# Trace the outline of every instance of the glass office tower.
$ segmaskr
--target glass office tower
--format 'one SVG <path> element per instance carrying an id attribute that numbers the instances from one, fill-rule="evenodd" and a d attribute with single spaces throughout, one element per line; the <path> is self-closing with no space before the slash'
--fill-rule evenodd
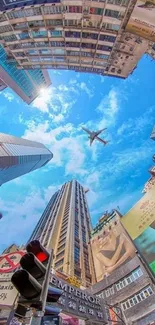
<path id="1" fill-rule="evenodd" d="M 45 165 L 52 159 L 53 155 L 44 145 L 38 142 L 28 140 L 1 133 L 0 134 L 0 185 L 25 174 L 28 173 Z"/>
<path id="2" fill-rule="evenodd" d="M 10 58 L 8 54 L 5 50 L 1 44 L 0 46 L 0 75 L 1 79 L 0 84 L 0 90 L 2 90 L 8 86 L 13 90 L 28 104 L 29 104 L 39 95 L 41 88 L 45 88 L 51 84 L 47 71 L 43 71 L 39 69 L 33 70 L 29 70 L 25 71 L 23 70 L 17 69 L 17 62 L 15 58 Z"/>

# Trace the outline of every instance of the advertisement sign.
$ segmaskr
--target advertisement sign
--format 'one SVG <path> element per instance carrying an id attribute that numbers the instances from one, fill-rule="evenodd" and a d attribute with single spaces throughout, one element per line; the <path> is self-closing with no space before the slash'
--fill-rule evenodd
<path id="1" fill-rule="evenodd" d="M 0 282 L 0 308 L 3 307 L 12 307 L 14 304 L 15 300 L 17 296 L 17 291 L 11 282 Z"/>
<path id="2" fill-rule="evenodd" d="M 62 295 L 59 299 L 58 303 L 54 304 L 61 309 L 62 309 L 62 312 L 67 314 L 72 315 L 81 319 L 87 319 L 96 322 L 100 322 L 103 324 L 101 325 L 106 324 L 107 318 L 104 304 L 104 300 L 92 295 L 85 290 L 82 290 L 78 288 L 73 286 L 61 279 L 52 274 L 51 273 L 50 284 L 64 291 Z"/>
<path id="3" fill-rule="evenodd" d="M 122 222 L 129 234 L 134 241 L 136 246 L 141 254 L 145 259 L 153 273 L 155 274 L 155 186 L 150 189 L 136 205 L 122 218 Z"/>
<path id="4" fill-rule="evenodd" d="M 22 7 L 27 5 L 27 6 L 39 4 L 43 4 L 45 2 L 42 0 L 0 0 L 0 11 L 3 11 L 9 9 L 20 7 L 22 6 Z M 46 3 L 60 3 L 60 0 L 46 0 Z"/>
<path id="5" fill-rule="evenodd" d="M 94 259 L 94 262 L 97 280 L 98 281 L 102 280 L 105 277 L 111 274 L 116 268 L 132 259 L 135 255 L 135 248 L 131 241 L 127 235 L 119 219 L 117 220 L 112 220 L 109 222 L 97 233 L 93 237 L 91 241 L 92 247 L 92 251 Z"/>
<path id="6" fill-rule="evenodd" d="M 154 42 L 155 40 L 155 0 L 143 0 L 145 1 L 138 0 L 132 13 L 127 25 L 126 30 L 127 31 L 131 33 L 135 34 L 141 37 L 145 38 Z"/>
<path id="7" fill-rule="evenodd" d="M 60 313 L 61 320 L 61 324 L 64 325 L 79 325 L 79 319 L 76 318 L 68 315 L 66 315 L 62 313 Z"/>
<path id="8" fill-rule="evenodd" d="M 5 254 L 7 255 L 2 255 L 0 258 L 0 274 L 3 273 L 11 272 L 21 265 L 19 263 L 21 258 L 25 253 L 22 251 L 18 251 L 14 253 Z"/>

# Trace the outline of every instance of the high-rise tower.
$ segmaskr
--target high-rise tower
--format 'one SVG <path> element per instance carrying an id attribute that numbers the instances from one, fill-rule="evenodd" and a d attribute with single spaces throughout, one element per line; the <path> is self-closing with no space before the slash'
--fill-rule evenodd
<path id="1" fill-rule="evenodd" d="M 92 256 L 91 248 L 89 243 L 90 239 L 91 225 L 89 212 L 84 189 L 75 179 L 73 181 L 66 183 L 62 186 L 61 190 L 55 193 L 50 200 L 31 237 L 30 240 L 36 239 L 40 240 L 45 247 L 54 249 L 54 268 L 59 271 L 71 276 L 75 276 L 78 278 L 82 279 L 82 285 L 88 285 L 96 280 L 95 279 L 94 266 Z"/>
<path id="2" fill-rule="evenodd" d="M 28 140 L 1 133 L 0 134 L 0 185 L 13 179 L 23 175 L 41 167 L 47 163 L 52 159 L 53 155 L 44 145 L 38 142 Z"/>
<path id="3" fill-rule="evenodd" d="M 5 50 L 1 44 L 0 45 L 0 91 L 4 90 L 7 86 L 9 87 L 15 92 L 28 104 L 30 104 L 39 94 L 41 89 L 47 88 L 51 83 L 49 76 L 47 71 L 45 69 L 44 71 L 39 69 L 33 70 L 29 70 L 25 71 L 23 70 L 17 69 L 17 63 L 15 59 L 14 58 L 10 58 L 9 53 Z"/>

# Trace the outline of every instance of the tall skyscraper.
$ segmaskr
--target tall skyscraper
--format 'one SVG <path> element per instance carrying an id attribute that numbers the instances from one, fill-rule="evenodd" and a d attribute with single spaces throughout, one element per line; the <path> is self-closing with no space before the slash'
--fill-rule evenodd
<path id="1" fill-rule="evenodd" d="M 63 185 L 61 189 L 53 195 L 34 230 L 30 240 L 36 239 L 40 240 L 45 247 L 54 249 L 54 262 L 53 266 L 57 271 L 62 272 L 70 276 L 75 276 L 82 280 L 82 285 L 88 285 L 95 282 L 94 263 L 93 265 L 92 253 L 90 245 L 90 241 L 91 225 L 89 212 L 84 189 L 75 179 Z"/>
<path id="2" fill-rule="evenodd" d="M 52 159 L 53 155 L 43 144 L 25 139 L 20 138 L 5 134 L 0 133 L 0 185 L 25 174 L 28 173 L 45 165 Z"/>
<path id="3" fill-rule="evenodd" d="M 17 63 L 15 58 L 10 58 L 9 53 L 6 52 L 2 45 L 0 45 L 0 91 L 4 90 L 8 85 L 14 92 L 15 92 L 28 104 L 30 104 L 39 94 L 41 89 L 44 88 L 48 87 L 51 83 L 47 70 L 43 71 L 39 69 L 33 70 L 29 70 L 25 71 L 23 70 L 17 69 Z"/>
<path id="4" fill-rule="evenodd" d="M 9 56 L 9 60 L 16 60 L 17 67 L 20 69 L 68 69 L 83 72 L 88 72 L 125 78 L 135 69 L 140 58 L 146 52 L 155 57 L 155 49 L 149 37 L 149 33 L 143 33 L 141 37 L 134 32 L 128 23 L 132 17 L 132 13 L 137 0 L 87 0 L 70 1 L 68 0 L 42 0 L 16 1 L 2 0 L 0 3 L 0 38 L 7 51 Z M 146 16 L 144 12 L 144 15 L 138 14 L 137 20 L 141 25 L 138 30 L 145 31 L 143 20 Z M 150 30 L 150 35 L 153 28 L 153 21 Z M 151 21 L 146 22 L 147 27 Z M 154 35 L 154 29 L 151 34 Z M 142 16 L 142 23 L 140 18 Z"/>

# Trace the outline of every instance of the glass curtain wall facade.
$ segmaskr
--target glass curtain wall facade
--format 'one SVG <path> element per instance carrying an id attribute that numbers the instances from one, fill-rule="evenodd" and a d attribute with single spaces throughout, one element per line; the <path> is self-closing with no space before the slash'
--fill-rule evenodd
<path id="1" fill-rule="evenodd" d="M 81 280 L 83 285 L 88 286 L 95 281 L 94 265 L 93 262 L 90 241 L 91 228 L 90 217 L 84 189 L 76 180 L 74 180 L 63 185 L 60 191 L 56 192 L 50 201 L 36 227 L 30 239 L 38 239 L 45 247 L 54 249 L 54 259 L 53 266 L 55 270 L 71 276 L 75 276 Z"/>
<path id="2" fill-rule="evenodd" d="M 45 165 L 52 159 L 53 155 L 43 144 L 36 142 L 24 139 L 18 138 L 13 136 L 0 133 L 0 185 L 25 174 L 28 173 Z"/>
<path id="3" fill-rule="evenodd" d="M 17 62 L 14 58 L 10 58 L 5 50 L 1 44 L 0 46 L 0 74 L 2 81 L 3 85 L 1 90 L 6 89 L 6 85 L 13 89 L 21 98 L 29 104 L 30 103 L 38 96 L 41 89 L 46 87 L 50 85 L 50 80 L 46 71 L 46 74 L 41 70 L 38 69 L 34 71 L 35 70 L 29 70 L 25 71 L 23 70 L 17 69 Z"/>

